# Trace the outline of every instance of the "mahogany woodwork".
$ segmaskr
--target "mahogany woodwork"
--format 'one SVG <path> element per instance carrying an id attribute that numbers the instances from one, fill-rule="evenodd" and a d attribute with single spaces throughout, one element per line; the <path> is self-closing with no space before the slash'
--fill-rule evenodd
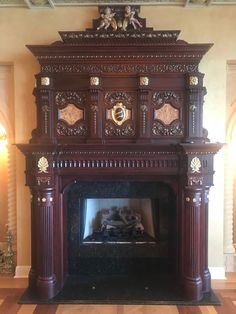
<path id="1" fill-rule="evenodd" d="M 93 22 L 94 28 L 80 32 L 60 32 L 62 40 L 49 45 L 28 47 L 40 63 L 41 68 L 36 77 L 37 85 L 34 91 L 37 109 L 37 124 L 29 144 L 18 144 L 19 149 L 26 155 L 26 184 L 30 187 L 32 195 L 32 265 L 29 277 L 29 286 L 38 298 L 49 299 L 58 293 L 63 286 L 67 271 L 67 257 L 65 199 L 67 189 L 77 180 L 127 180 L 162 181 L 168 183 L 175 192 L 178 208 L 178 226 L 177 230 L 178 254 L 176 265 L 179 282 L 182 284 L 186 299 L 200 300 L 205 292 L 209 292 L 211 287 L 207 256 L 208 204 L 208 191 L 213 182 L 213 157 L 222 145 L 208 142 L 206 130 L 202 127 L 203 101 L 206 90 L 203 84 L 203 74 L 198 71 L 198 64 L 212 44 L 190 44 L 178 39 L 179 31 L 155 31 L 151 28 L 145 28 L 145 19 L 140 19 L 144 26 L 139 29 L 96 30 L 99 20 Z M 163 118 L 164 111 L 168 109 L 168 117 Z"/>

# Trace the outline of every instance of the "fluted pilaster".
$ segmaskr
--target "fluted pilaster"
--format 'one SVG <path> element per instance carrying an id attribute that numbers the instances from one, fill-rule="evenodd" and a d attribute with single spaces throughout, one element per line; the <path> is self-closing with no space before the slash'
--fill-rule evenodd
<path id="1" fill-rule="evenodd" d="M 211 288 L 211 277 L 208 266 L 208 212 L 209 192 L 209 187 L 205 187 L 202 194 L 202 205 L 201 216 L 202 214 L 201 221 L 201 245 L 202 249 L 201 262 L 201 274 L 202 280 L 203 292 L 209 292 Z"/>
<path id="2" fill-rule="evenodd" d="M 225 191 L 224 208 L 224 253 L 228 254 L 231 253 L 235 253 L 235 249 L 233 245 L 233 188 L 234 176 L 231 147 L 228 144 L 225 148 L 225 188 L 224 193 Z"/>
<path id="3" fill-rule="evenodd" d="M 36 231 L 32 230 L 33 231 L 32 238 L 32 242 L 34 241 L 36 248 L 32 248 L 34 253 L 34 250 L 36 250 L 36 254 L 32 254 L 37 258 L 32 262 L 36 265 L 37 273 L 37 277 L 36 288 L 41 298 L 52 298 L 55 294 L 56 288 L 56 284 L 53 266 L 53 212 L 54 192 L 52 188 L 46 188 L 39 191 L 34 194 L 36 198 L 35 202 L 37 203 L 36 209 L 33 213 L 33 219 L 36 219 L 37 223 Z M 36 236 L 35 231 L 37 234 Z"/>
<path id="4" fill-rule="evenodd" d="M 8 145 L 8 170 L 7 174 L 8 190 L 8 222 L 7 222 L 9 230 L 12 232 L 13 238 L 13 249 L 15 252 L 16 248 L 17 225 L 16 212 L 16 177 L 15 172 L 16 174 L 15 161 L 15 147 L 12 145 Z"/>
<path id="5" fill-rule="evenodd" d="M 202 193 L 201 189 L 192 189 L 187 187 L 185 190 L 185 197 L 184 220 L 184 232 L 185 250 L 184 254 L 185 258 L 184 263 L 184 280 L 185 294 L 188 299 L 200 300 L 202 297 L 202 282 L 200 269 L 200 241 L 201 211 L 201 197 Z"/>

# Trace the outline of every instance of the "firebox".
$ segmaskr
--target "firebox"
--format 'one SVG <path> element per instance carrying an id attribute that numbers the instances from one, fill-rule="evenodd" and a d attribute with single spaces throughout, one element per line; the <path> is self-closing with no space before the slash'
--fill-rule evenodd
<path id="1" fill-rule="evenodd" d="M 112 6 L 108 8 L 99 7 L 100 17 L 93 21 L 93 27 L 84 31 L 59 32 L 62 40 L 49 45 L 28 47 L 40 63 L 40 72 L 36 76 L 37 83 L 34 91 L 37 109 L 37 124 L 29 144 L 17 144 L 26 157 L 26 183 L 31 189 L 31 222 L 32 262 L 27 293 L 28 300 L 45 302 L 116 303 L 156 303 L 201 302 L 211 294 L 210 273 L 208 269 L 208 192 L 213 183 L 213 156 L 223 145 L 210 142 L 202 125 L 203 103 L 206 90 L 203 84 L 203 74 L 199 72 L 198 65 L 212 44 L 190 44 L 178 39 L 179 31 L 157 31 L 146 27 L 146 20 L 139 17 L 139 6 Z"/>

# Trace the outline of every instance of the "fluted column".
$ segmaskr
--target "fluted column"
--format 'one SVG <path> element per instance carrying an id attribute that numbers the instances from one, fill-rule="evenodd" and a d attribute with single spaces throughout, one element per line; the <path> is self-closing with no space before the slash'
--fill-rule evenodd
<path id="1" fill-rule="evenodd" d="M 185 241 L 184 250 L 184 280 L 185 296 L 189 299 L 196 300 L 200 300 L 202 297 L 202 282 L 200 269 L 200 237 L 201 215 L 201 200 L 202 190 L 195 188 L 185 187 L 185 193 L 184 216 L 184 243 Z"/>
<path id="2" fill-rule="evenodd" d="M 229 254 L 231 253 L 235 253 L 235 249 L 233 245 L 233 189 L 234 175 L 232 158 L 232 154 L 230 150 L 230 146 L 228 144 L 225 149 L 225 188 L 224 193 L 225 191 L 224 208 L 224 253 Z"/>
<path id="3" fill-rule="evenodd" d="M 35 258 L 38 260 L 33 260 L 33 263 L 36 263 L 37 275 L 37 280 L 36 284 L 37 294 L 42 298 L 50 298 L 55 295 L 56 287 L 55 277 L 53 267 L 53 203 L 54 193 L 53 188 L 44 188 L 43 190 L 39 190 L 35 196 L 37 197 L 36 201 L 37 203 L 36 210 L 34 210 L 33 217 L 37 223 L 33 225 L 36 226 L 36 230 L 37 236 L 32 239 L 36 245 L 36 251 Z M 33 238 L 35 234 L 35 231 L 33 231 Z"/>
<path id="4" fill-rule="evenodd" d="M 208 266 L 208 212 L 209 192 L 209 187 L 205 187 L 202 194 L 202 207 L 201 216 L 202 214 L 201 221 L 201 245 L 202 249 L 201 256 L 201 274 L 202 280 L 203 292 L 209 292 L 211 288 L 211 277 Z"/>
<path id="5" fill-rule="evenodd" d="M 37 216 L 38 191 L 33 189 L 31 189 L 31 268 L 29 274 L 29 286 L 30 288 L 34 288 L 36 287 L 37 273 L 37 229 L 35 223 Z"/>

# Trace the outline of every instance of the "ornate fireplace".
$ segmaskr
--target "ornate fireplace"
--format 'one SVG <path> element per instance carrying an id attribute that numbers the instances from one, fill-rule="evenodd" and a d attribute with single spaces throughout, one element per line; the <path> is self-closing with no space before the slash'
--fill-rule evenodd
<path id="1" fill-rule="evenodd" d="M 145 20 L 138 17 L 139 7 L 116 6 L 109 8 L 99 7 L 101 17 L 93 22 L 93 28 L 80 32 L 59 32 L 62 40 L 46 46 L 28 46 L 41 65 L 40 73 L 36 75 L 37 85 L 34 90 L 37 108 L 37 124 L 29 144 L 17 144 L 26 157 L 26 181 L 32 193 L 32 266 L 30 271 L 28 292 L 37 299 L 49 300 L 62 292 L 75 302 L 137 302 L 174 301 L 178 299 L 199 301 L 211 290 L 210 275 L 208 268 L 208 194 L 213 178 L 213 157 L 222 145 L 208 142 L 206 130 L 202 126 L 203 99 L 206 91 L 203 85 L 203 74 L 198 71 L 199 62 L 212 44 L 190 44 L 178 39 L 179 31 L 156 31 L 146 27 Z M 167 290 L 167 296 L 163 297 L 162 291 Z"/>

